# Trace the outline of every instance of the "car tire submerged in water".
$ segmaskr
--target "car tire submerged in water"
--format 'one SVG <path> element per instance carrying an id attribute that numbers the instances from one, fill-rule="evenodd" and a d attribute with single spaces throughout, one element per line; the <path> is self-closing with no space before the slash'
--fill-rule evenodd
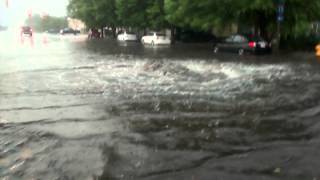
<path id="1" fill-rule="evenodd" d="M 242 56 L 244 53 L 244 49 L 238 49 L 238 55 Z"/>

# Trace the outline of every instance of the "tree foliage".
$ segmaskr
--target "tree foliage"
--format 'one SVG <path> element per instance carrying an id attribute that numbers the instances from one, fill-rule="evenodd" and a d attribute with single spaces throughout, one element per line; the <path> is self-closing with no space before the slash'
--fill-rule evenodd
<path id="1" fill-rule="evenodd" d="M 146 10 L 147 15 L 149 24 L 149 28 L 150 27 L 154 29 L 160 29 L 164 28 L 169 27 L 169 24 L 165 17 L 164 0 L 152 0 Z"/>
<path id="2" fill-rule="evenodd" d="M 210 31 L 215 28 L 224 28 L 233 25 L 245 25 L 249 27 L 253 27 L 256 31 L 266 35 L 272 35 L 276 30 L 277 5 L 281 1 L 285 1 L 285 18 L 282 30 L 284 35 L 295 35 L 305 32 L 311 22 L 316 21 L 320 19 L 320 0 L 227 0 L 137 0 L 70 0 L 70 4 L 68 8 L 71 16 L 81 19 L 89 26 L 106 26 L 129 27 L 144 29 L 145 28 L 159 29 L 173 26 L 183 28 L 191 28 L 195 30 L 201 30 Z"/>
<path id="3" fill-rule="evenodd" d="M 32 27 L 33 27 L 34 30 L 40 32 L 47 31 L 52 29 L 57 30 L 67 27 L 68 25 L 67 19 L 63 17 L 56 17 L 48 16 L 42 17 L 38 14 L 36 14 L 30 18 L 26 20 L 26 24 Z"/>
<path id="4" fill-rule="evenodd" d="M 71 0 L 68 6 L 68 11 L 70 16 L 78 18 L 82 20 L 89 26 L 98 26 L 115 25 L 117 21 L 115 10 L 115 0 Z"/>
<path id="5" fill-rule="evenodd" d="M 116 12 L 119 22 L 118 22 L 120 26 L 125 27 L 139 28 L 143 29 L 148 27 L 147 15 L 146 11 L 147 7 L 148 9 L 149 1 L 134 0 L 116 0 Z"/>
<path id="6" fill-rule="evenodd" d="M 210 29 L 220 27 L 222 28 L 231 24 L 246 25 L 253 27 L 262 33 L 271 33 L 276 31 L 277 15 L 277 7 L 280 0 L 203 0 L 199 0 L 195 1 L 191 0 L 165 0 L 166 17 L 170 23 L 176 24 L 179 26 L 188 26 L 197 29 Z M 285 7 L 285 13 L 284 15 L 285 19 L 283 23 L 283 31 L 284 35 L 297 35 L 306 32 L 311 22 L 318 21 L 320 18 L 320 0 L 288 0 L 284 1 Z"/>

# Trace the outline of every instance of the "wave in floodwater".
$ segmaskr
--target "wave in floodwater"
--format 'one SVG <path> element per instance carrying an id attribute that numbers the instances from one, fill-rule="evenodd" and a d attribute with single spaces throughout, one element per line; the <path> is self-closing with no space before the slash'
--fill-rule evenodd
<path id="1" fill-rule="evenodd" d="M 43 52 L 26 53 L 27 60 L 23 61 L 21 57 L 8 56 L 12 61 L 0 60 L 2 67 L 0 85 L 0 178 L 17 179 L 176 179 L 311 179 L 319 177 L 318 168 L 320 164 L 315 157 L 319 156 L 319 148 L 320 80 L 319 65 L 300 61 L 271 63 L 267 59 L 271 57 L 260 58 L 261 62 L 224 60 L 219 58 L 204 59 L 200 58 L 179 58 L 172 49 L 160 49 L 161 52 L 169 51 L 169 55 L 164 54 L 160 57 L 123 54 L 108 54 L 73 49 L 67 46 L 67 50 L 57 47 L 56 51 L 49 48 L 47 52 L 55 52 L 51 57 L 44 58 Z M 35 62 L 34 57 L 42 59 Z M 31 63 L 36 66 L 26 66 Z"/>

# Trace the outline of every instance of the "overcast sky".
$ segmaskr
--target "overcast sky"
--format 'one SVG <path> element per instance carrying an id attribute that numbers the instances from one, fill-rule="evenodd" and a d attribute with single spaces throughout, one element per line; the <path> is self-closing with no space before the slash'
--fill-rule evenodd
<path id="1" fill-rule="evenodd" d="M 33 14 L 38 13 L 47 13 L 52 16 L 66 16 L 66 9 L 69 0 L 9 0 L 9 8 L 5 8 L 5 0 L 0 0 L 0 24 L 15 24 L 23 22 L 26 18 L 29 10 L 32 10 Z"/>

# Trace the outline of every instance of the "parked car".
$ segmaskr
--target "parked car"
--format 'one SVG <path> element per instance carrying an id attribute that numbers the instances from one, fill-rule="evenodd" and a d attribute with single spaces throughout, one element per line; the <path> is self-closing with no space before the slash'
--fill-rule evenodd
<path id="1" fill-rule="evenodd" d="M 153 46 L 156 45 L 170 45 L 171 43 L 171 39 L 164 34 L 156 32 L 151 32 L 153 33 L 148 33 L 147 35 L 142 37 L 141 42 L 144 44 L 149 44 Z"/>
<path id="2" fill-rule="evenodd" d="M 120 33 L 117 37 L 117 39 L 120 41 L 137 41 L 138 39 L 137 35 L 133 33 L 129 32 L 124 31 L 126 32 Z"/>
<path id="3" fill-rule="evenodd" d="M 59 30 L 57 29 L 48 29 L 50 30 L 46 31 L 46 33 L 51 34 L 59 34 Z"/>
<path id="4" fill-rule="evenodd" d="M 61 30 L 60 29 L 60 34 L 63 35 L 68 34 L 72 34 L 76 35 L 80 33 L 80 31 L 79 30 L 75 30 L 71 28 L 65 28 Z"/>
<path id="5" fill-rule="evenodd" d="M 22 26 L 20 32 L 20 36 L 22 37 L 26 36 L 31 37 L 33 36 L 33 31 L 31 27 L 29 26 Z"/>
<path id="6" fill-rule="evenodd" d="M 259 36 L 254 35 L 234 34 L 236 35 L 232 35 L 221 42 L 219 43 L 214 44 L 214 53 L 218 53 L 220 51 L 224 51 L 235 52 L 241 55 L 248 52 L 251 53 L 266 53 L 271 52 L 271 43 L 269 43 Z"/>

